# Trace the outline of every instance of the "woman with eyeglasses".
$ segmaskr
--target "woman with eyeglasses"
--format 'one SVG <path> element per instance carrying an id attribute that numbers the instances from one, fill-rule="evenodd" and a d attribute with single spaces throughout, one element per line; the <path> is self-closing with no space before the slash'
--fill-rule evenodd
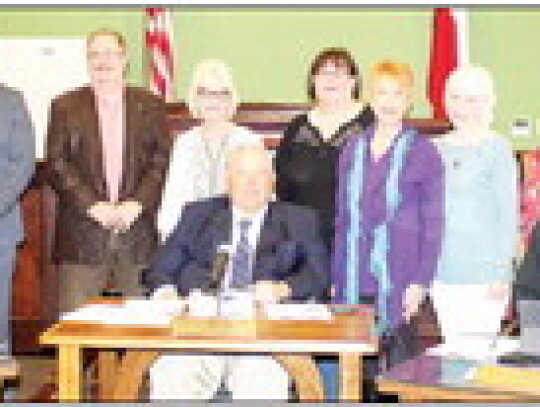
<path id="1" fill-rule="evenodd" d="M 336 183 L 336 165 L 342 147 L 351 134 L 357 134 L 373 122 L 373 111 L 360 100 L 361 79 L 357 65 L 350 53 L 344 48 L 327 48 L 315 57 L 310 67 L 308 79 L 308 96 L 314 104 L 311 110 L 294 118 L 286 129 L 276 155 L 277 195 L 280 200 L 311 207 L 319 212 L 322 222 L 322 234 L 329 250 L 331 249 L 334 232 L 334 203 Z"/>
<path id="2" fill-rule="evenodd" d="M 238 94 L 229 68 L 224 62 L 217 60 L 203 60 L 196 66 L 188 93 L 187 102 L 192 116 L 201 121 L 199 125 L 177 136 L 173 147 L 170 165 L 162 198 L 161 208 L 158 214 L 158 226 L 163 242 L 167 238 L 179 220 L 185 203 L 218 195 L 224 193 L 224 169 L 226 152 L 234 146 L 247 143 L 263 144 L 262 138 L 248 129 L 237 125 L 232 121 L 239 102 Z"/>
<path id="3" fill-rule="evenodd" d="M 339 155 L 342 147 L 351 135 L 360 133 L 373 122 L 374 117 L 371 109 L 361 101 L 361 79 L 358 67 L 351 54 L 345 48 L 327 48 L 318 54 L 313 61 L 309 70 L 308 81 L 308 96 L 313 105 L 309 111 L 294 118 L 285 130 L 284 135 L 276 154 L 277 195 L 280 200 L 310 207 L 318 211 L 322 221 L 321 232 L 328 251 L 333 251 L 335 198 L 337 184 L 336 169 Z M 336 400 L 338 393 L 337 366 L 333 358 L 317 357 L 318 366 L 322 374 L 327 400 Z"/>

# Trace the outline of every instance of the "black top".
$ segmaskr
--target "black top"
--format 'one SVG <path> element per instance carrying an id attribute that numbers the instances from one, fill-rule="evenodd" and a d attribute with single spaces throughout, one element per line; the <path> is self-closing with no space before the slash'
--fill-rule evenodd
<path id="1" fill-rule="evenodd" d="M 339 157 L 342 147 L 349 136 L 359 134 L 374 121 L 374 114 L 370 107 L 366 107 L 350 120 L 342 124 L 331 138 L 325 140 L 318 129 L 309 121 L 307 113 L 299 115 L 293 119 L 286 129 L 276 155 L 277 195 L 280 200 L 310 207 L 318 211 L 322 222 L 323 239 L 330 249 L 333 240 L 334 228 L 335 193 L 337 185 L 336 175 Z"/>

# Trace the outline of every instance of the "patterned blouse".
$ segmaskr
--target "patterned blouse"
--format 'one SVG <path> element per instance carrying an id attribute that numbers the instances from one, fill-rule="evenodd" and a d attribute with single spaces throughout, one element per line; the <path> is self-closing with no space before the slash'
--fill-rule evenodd
<path id="1" fill-rule="evenodd" d="M 321 218 L 323 237 L 328 247 L 331 247 L 334 233 L 334 223 L 336 180 L 336 168 L 342 147 L 349 136 L 361 134 L 364 129 L 374 121 L 374 114 L 370 108 L 366 107 L 350 120 L 342 124 L 334 134 L 327 140 L 323 138 L 319 129 L 312 124 L 308 114 L 302 114 L 293 119 L 285 131 L 283 139 L 277 151 L 276 158 L 277 186 L 277 195 L 280 200 L 310 207 L 318 211 Z"/>

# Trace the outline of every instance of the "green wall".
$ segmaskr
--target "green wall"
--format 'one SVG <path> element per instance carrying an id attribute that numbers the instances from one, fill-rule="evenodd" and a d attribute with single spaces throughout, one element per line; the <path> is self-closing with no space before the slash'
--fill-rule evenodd
<path id="1" fill-rule="evenodd" d="M 320 49 L 329 46 L 344 46 L 351 50 L 364 71 L 372 62 L 385 58 L 410 62 L 417 77 L 413 117 L 429 117 L 430 110 L 425 98 L 426 71 L 428 64 L 431 27 L 431 8 L 349 8 L 331 9 L 313 8 L 294 9 L 272 8 L 201 8 L 185 7 L 175 9 L 174 17 L 178 72 L 177 90 L 180 97 L 184 95 L 194 65 L 203 58 L 222 58 L 231 64 L 243 101 L 298 102 L 305 100 L 305 77 L 309 62 Z M 540 35 L 540 10 L 519 8 L 472 8 L 471 12 L 470 31 L 472 61 L 486 66 L 494 72 L 499 93 L 495 128 L 508 135 L 511 120 L 516 116 L 540 117 L 540 98 L 535 97 L 540 90 L 540 80 L 536 77 L 540 69 L 540 54 L 536 42 Z M 0 36 L 83 36 L 91 30 L 104 27 L 116 29 L 126 34 L 130 44 L 130 80 L 141 85 L 145 82 L 143 70 L 143 39 L 144 15 L 139 7 L 125 8 L 0 8 Z M 513 141 L 516 148 L 529 148 L 540 144 L 540 135 L 530 139 Z"/>
<path id="2" fill-rule="evenodd" d="M 89 32 L 97 29 L 106 28 L 113 29 L 123 33 L 128 40 L 130 47 L 130 63 L 129 76 L 130 80 L 136 83 L 142 83 L 143 71 L 143 37 L 142 28 L 144 19 L 140 8 L 26 8 L 0 8 L 0 37 L 7 37 L 23 36 L 28 37 L 83 37 Z"/>
<path id="3" fill-rule="evenodd" d="M 278 9 L 262 11 L 257 9 L 210 11 L 189 9 L 175 13 L 175 33 L 179 49 L 180 79 L 180 95 L 184 94 L 194 63 L 202 58 L 213 57 L 222 58 L 230 63 L 237 79 L 241 94 L 245 100 L 277 101 L 305 101 L 306 74 L 310 61 L 322 48 L 330 46 L 343 46 L 349 49 L 356 58 L 362 71 L 372 63 L 382 58 L 390 58 L 411 63 L 419 80 L 414 113 L 421 116 L 427 115 L 428 111 L 422 94 L 424 82 L 428 43 L 430 16 L 429 10 L 405 9 L 388 11 L 381 9 L 288 10 Z"/>
<path id="4" fill-rule="evenodd" d="M 540 37 L 540 8 L 535 8 L 483 8 L 472 11 L 470 26 L 471 48 L 471 61 L 483 65 L 492 70 L 498 90 L 498 97 L 496 121 L 496 128 L 505 134 L 509 134 L 510 123 L 515 116 L 528 116 L 538 123 L 535 134 L 531 139 L 519 140 L 514 140 L 514 146 L 519 149 L 532 147 L 540 145 L 540 72 L 540 48 L 538 44 Z"/>

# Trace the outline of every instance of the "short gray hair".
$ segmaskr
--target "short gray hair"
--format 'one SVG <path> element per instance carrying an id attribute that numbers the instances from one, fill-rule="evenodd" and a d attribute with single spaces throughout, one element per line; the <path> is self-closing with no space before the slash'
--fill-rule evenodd
<path id="1" fill-rule="evenodd" d="M 227 175 L 230 171 L 230 169 L 234 163 L 242 159 L 243 157 L 251 155 L 258 155 L 261 161 L 265 163 L 272 174 L 274 174 L 274 167 L 273 158 L 271 154 L 263 145 L 256 143 L 245 143 L 234 147 L 227 151 L 225 158 L 225 168 Z"/>

